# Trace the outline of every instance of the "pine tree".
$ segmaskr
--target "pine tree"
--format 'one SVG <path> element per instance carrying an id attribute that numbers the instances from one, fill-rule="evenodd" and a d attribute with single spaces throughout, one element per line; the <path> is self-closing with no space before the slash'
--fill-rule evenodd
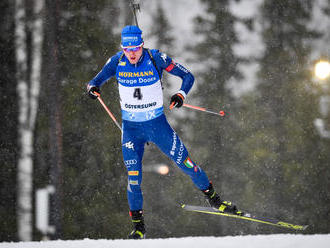
<path id="1" fill-rule="evenodd" d="M 321 186 L 315 181 L 325 164 L 320 157 L 324 156 L 316 133 L 313 124 L 317 111 L 316 99 L 311 90 L 309 67 L 310 48 L 308 44 L 309 40 L 317 37 L 316 33 L 308 29 L 308 23 L 311 19 L 310 15 L 313 3 L 309 1 L 284 1 L 265 1 L 262 7 L 263 27 L 263 38 L 265 45 L 265 51 L 260 60 L 260 64 L 258 92 L 249 101 L 243 116 L 251 125 L 246 131 L 246 139 L 240 146 L 242 147 L 241 154 L 248 163 L 245 172 L 250 179 L 247 183 L 245 194 L 251 198 L 245 198 L 254 208 L 285 219 L 306 222 L 306 216 L 313 216 L 311 208 L 317 208 L 321 200 L 313 193 Z M 270 229 L 262 228 L 265 233 Z M 317 202 L 314 206 L 313 202 Z"/>
<path id="2" fill-rule="evenodd" d="M 18 117 L 17 115 L 18 107 L 16 87 L 15 70 L 16 65 L 15 63 L 14 28 L 14 21 L 15 1 L 6 0 L 0 2 L 0 31 L 2 35 L 0 37 L 0 59 L 1 63 L 0 72 L 0 89 L 1 93 L 0 102 L 1 105 L 0 112 L 2 119 L 0 127 L 1 134 L 0 143 L 1 164 L 0 169 L 0 184 L 1 192 L 0 197 L 1 201 L 0 212 L 0 222 L 1 224 L 0 241 L 11 241 L 16 240 L 16 214 L 15 210 L 16 202 L 16 176 L 17 152 L 18 154 L 17 143 Z"/>
<path id="3" fill-rule="evenodd" d="M 198 65 L 203 65 L 203 70 L 200 74 L 195 74 L 196 78 L 195 85 L 196 93 L 189 96 L 189 101 L 193 101 L 200 106 L 215 110 L 225 110 L 228 115 L 222 119 L 216 116 L 200 113 L 194 113 L 195 118 L 189 122 L 192 135 L 190 138 L 191 156 L 205 170 L 216 189 L 224 200 L 238 201 L 241 189 L 236 187 L 239 183 L 238 175 L 239 171 L 238 167 L 240 163 L 235 146 L 237 132 L 236 127 L 234 114 L 236 110 L 236 102 L 228 87 L 227 87 L 231 79 L 241 79 L 241 75 L 237 67 L 242 60 L 234 52 L 233 47 L 238 41 L 234 28 L 236 19 L 229 10 L 230 1 L 226 0 L 217 1 L 209 0 L 203 0 L 202 2 L 205 6 L 206 16 L 200 16 L 195 19 L 195 35 L 201 37 L 202 41 L 192 48 L 196 52 Z M 235 234 L 234 228 L 223 228 L 226 224 L 227 219 L 222 222 L 213 221 L 208 226 L 207 235 L 218 235 Z M 203 198 L 198 191 L 198 197 L 203 204 Z"/>
<path id="4" fill-rule="evenodd" d="M 171 33 L 173 28 L 172 28 L 171 24 L 170 24 L 163 7 L 162 6 L 161 2 L 157 2 L 157 10 L 153 16 L 152 19 L 154 20 L 152 21 L 154 25 L 152 25 L 150 34 L 148 38 L 154 38 L 155 40 L 155 49 L 157 49 L 171 57 L 174 55 L 174 40 L 175 40 Z M 169 78 L 167 74 L 168 73 L 163 73 L 163 77 L 162 81 L 163 85 L 164 88 L 169 89 L 170 87 Z M 165 94 L 165 98 L 168 97 L 167 92 L 166 90 L 164 93 Z"/>
<path id="5" fill-rule="evenodd" d="M 153 21 L 154 25 L 152 25 L 151 30 L 151 37 L 155 37 L 156 38 L 156 42 L 155 47 L 160 50 L 163 51 L 168 51 L 170 52 L 173 45 L 174 39 L 172 35 L 171 34 L 172 28 L 167 18 L 163 8 L 160 1 L 159 3 L 158 1 L 157 10 L 153 16 Z M 169 53 L 170 57 L 173 54 Z"/>
<path id="6" fill-rule="evenodd" d="M 126 197 L 126 173 L 122 162 L 120 138 L 120 132 L 106 114 L 98 102 L 90 99 L 86 94 L 86 83 L 93 78 L 109 58 L 116 53 L 119 47 L 120 39 L 114 30 L 118 15 L 116 11 L 117 1 L 81 1 L 73 3 L 67 3 L 67 8 L 74 13 L 72 17 L 66 20 L 66 24 L 61 31 L 63 56 L 62 61 L 62 69 L 64 73 L 64 79 L 68 82 L 63 88 L 63 94 L 67 100 L 63 108 L 67 114 L 63 124 L 65 140 L 63 144 L 65 148 L 64 159 L 66 166 L 64 173 L 67 179 L 64 184 L 68 194 L 64 200 L 66 212 L 65 220 L 67 232 L 70 236 L 79 237 L 87 237 L 77 226 L 81 226 L 79 222 L 86 227 L 87 235 L 96 238 L 121 238 L 126 237 L 125 226 L 125 220 L 129 221 Z M 120 114 L 119 97 L 116 83 L 113 79 L 102 87 L 102 98 L 119 120 Z M 76 40 L 72 40 L 71 33 Z M 71 148 L 73 142 L 75 146 Z"/>
<path id="7" fill-rule="evenodd" d="M 98 101 L 91 100 L 86 93 L 86 85 L 101 69 L 108 59 L 119 50 L 120 36 L 113 30 L 117 27 L 118 13 L 117 1 L 107 1 L 61 1 L 59 8 L 59 27 L 57 35 L 58 45 L 58 73 L 60 85 L 56 88 L 61 100 L 61 106 L 59 110 L 62 116 L 63 157 L 62 178 L 62 224 L 63 234 L 61 238 L 68 239 L 92 237 L 97 238 L 122 238 L 126 237 L 130 222 L 127 209 L 126 190 L 126 177 L 125 168 L 122 163 L 120 133 L 116 126 L 111 121 Z M 37 144 L 38 154 L 37 187 L 44 187 L 48 182 L 49 159 L 48 148 L 48 121 L 50 108 L 48 90 L 43 83 L 40 113 L 38 121 Z M 102 87 L 102 98 L 119 120 L 120 110 L 117 86 L 114 80 L 110 81 Z M 43 72 L 44 80 L 48 80 L 49 74 Z M 84 226 L 84 232 L 81 231 Z"/>

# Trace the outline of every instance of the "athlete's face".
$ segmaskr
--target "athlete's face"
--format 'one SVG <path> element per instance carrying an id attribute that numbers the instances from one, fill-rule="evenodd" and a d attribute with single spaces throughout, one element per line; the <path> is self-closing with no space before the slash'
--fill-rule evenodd
<path id="1" fill-rule="evenodd" d="M 124 53 L 125 55 L 128 59 L 131 64 L 136 64 L 138 62 L 142 55 L 143 50 L 143 46 L 140 46 L 136 47 L 127 47 L 123 48 Z"/>

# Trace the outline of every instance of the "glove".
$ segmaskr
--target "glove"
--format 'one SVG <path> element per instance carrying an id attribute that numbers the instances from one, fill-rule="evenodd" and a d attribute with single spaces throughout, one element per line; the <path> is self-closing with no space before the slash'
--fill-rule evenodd
<path id="1" fill-rule="evenodd" d="M 88 85 L 87 87 L 87 91 L 90 98 L 91 97 L 93 99 L 97 99 L 98 95 L 96 94 L 95 93 L 95 92 L 100 94 L 100 88 L 97 86 Z"/>
<path id="2" fill-rule="evenodd" d="M 184 96 L 182 94 L 178 93 L 174 94 L 171 98 L 170 102 L 170 106 L 172 106 L 178 108 L 182 107 L 184 99 Z"/>

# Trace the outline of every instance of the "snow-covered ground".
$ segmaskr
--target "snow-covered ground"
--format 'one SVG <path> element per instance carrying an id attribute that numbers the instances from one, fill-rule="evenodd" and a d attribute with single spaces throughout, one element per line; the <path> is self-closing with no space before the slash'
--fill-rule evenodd
<path id="1" fill-rule="evenodd" d="M 279 234 L 277 235 L 262 235 L 252 236 L 220 237 L 194 237 L 178 238 L 162 239 L 130 240 L 90 240 L 90 239 L 70 241 L 54 241 L 32 242 L 6 243 L 0 243 L 0 248 L 134 248 L 199 248 L 203 247 L 222 248 L 296 248 L 309 248 L 313 247 L 322 248 L 326 248 L 330 247 L 330 234 L 324 235 L 307 235 Z"/>

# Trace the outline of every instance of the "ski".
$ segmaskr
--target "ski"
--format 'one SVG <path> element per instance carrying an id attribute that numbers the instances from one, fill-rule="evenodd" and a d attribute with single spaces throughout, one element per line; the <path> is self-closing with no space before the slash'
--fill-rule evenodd
<path id="1" fill-rule="evenodd" d="M 298 231 L 302 231 L 306 229 L 309 225 L 297 225 L 285 222 L 279 220 L 255 216 L 249 213 L 245 213 L 242 215 L 238 215 L 227 213 L 221 212 L 211 207 L 196 206 L 190 205 L 185 205 L 185 204 L 181 207 L 185 210 L 189 211 L 202 213 L 209 214 L 224 216 L 234 218 L 246 220 L 265 224 L 280 227 L 286 228 Z"/>

